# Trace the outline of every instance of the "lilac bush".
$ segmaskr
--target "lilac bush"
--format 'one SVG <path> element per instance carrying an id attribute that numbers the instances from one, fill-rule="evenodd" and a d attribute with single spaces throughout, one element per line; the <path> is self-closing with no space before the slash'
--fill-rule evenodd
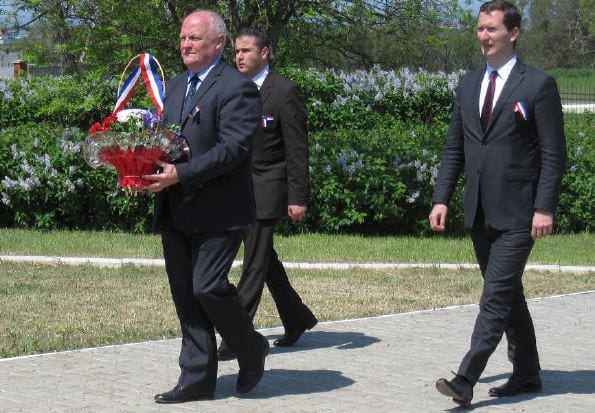
<path id="1" fill-rule="evenodd" d="M 115 172 L 93 170 L 85 164 L 81 153 L 82 143 L 86 133 L 74 127 L 61 128 L 37 124 L 30 124 L 6 129 L 0 132 L 0 226 L 46 229 L 119 229 L 143 232 L 150 230 L 150 199 L 131 198 L 118 188 Z"/>
<path id="2" fill-rule="evenodd" d="M 391 71 L 375 67 L 368 71 L 347 72 L 311 69 L 283 69 L 283 73 L 298 83 L 305 95 L 309 118 L 311 195 L 306 218 L 297 225 L 286 225 L 284 231 L 343 232 L 374 234 L 401 234 L 416 235 L 429 233 L 427 219 L 446 135 L 456 86 L 461 73 L 431 73 L 406 69 Z M 152 197 L 148 196 L 130 197 L 117 187 L 115 171 L 90 169 L 84 162 L 79 149 L 90 125 L 110 114 L 113 107 L 116 81 L 67 77 L 59 79 L 39 78 L 0 82 L 0 226 L 16 226 L 49 229 L 104 229 L 143 232 L 150 231 Z M 566 136 L 568 143 L 568 166 L 557 216 L 559 230 L 563 232 L 593 230 L 595 197 L 593 189 L 595 185 L 595 114 L 565 115 Z M 450 215 L 450 231 L 462 234 L 462 185 L 458 185 Z M 142 102 L 134 107 L 150 107 Z"/>

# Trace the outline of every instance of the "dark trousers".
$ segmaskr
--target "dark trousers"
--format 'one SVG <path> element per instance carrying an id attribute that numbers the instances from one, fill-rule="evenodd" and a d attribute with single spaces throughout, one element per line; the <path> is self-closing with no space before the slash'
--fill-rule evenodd
<path id="1" fill-rule="evenodd" d="M 189 235 L 173 230 L 163 230 L 162 235 L 165 263 L 172 295 L 182 332 L 182 341 L 179 359 L 181 374 L 178 385 L 195 385 L 200 388 L 200 393 L 208 394 L 214 392 L 216 383 L 217 371 L 215 327 L 237 356 L 240 367 L 251 368 L 250 364 L 258 360 L 256 356 L 261 350 L 261 336 L 254 329 L 252 322 L 238 297 L 236 289 L 228 280 L 228 275 L 234 259 L 241 243 L 242 231 L 235 231 Z"/>
<path id="2" fill-rule="evenodd" d="M 462 361 L 457 374 L 465 376 L 473 385 L 477 382 L 487 363 L 489 357 L 497 347 L 505 332 L 508 343 L 508 357 L 513 365 L 513 374 L 533 374 L 540 370 L 539 360 L 533 323 L 527 305 L 523 291 L 522 278 L 523 271 L 534 243 L 528 229 L 509 231 L 499 231 L 485 225 L 481 212 L 471 231 L 471 237 L 484 281 L 478 314 L 472 335 L 470 349 Z"/>
<path id="3" fill-rule="evenodd" d="M 262 294 L 265 282 L 273 298 L 283 325 L 286 331 L 301 329 L 305 328 L 312 323 L 314 316 L 291 285 L 284 268 L 275 251 L 273 245 L 274 228 L 276 223 L 275 219 L 258 220 L 255 226 L 247 230 L 244 235 L 244 257 L 242 273 L 238 286 L 238 292 L 241 299 L 246 308 L 251 319 L 255 316 Z"/>

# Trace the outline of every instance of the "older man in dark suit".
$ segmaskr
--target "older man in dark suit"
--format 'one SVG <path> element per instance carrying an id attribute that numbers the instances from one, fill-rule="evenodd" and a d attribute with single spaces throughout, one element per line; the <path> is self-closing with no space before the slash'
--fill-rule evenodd
<path id="1" fill-rule="evenodd" d="M 273 247 L 274 228 L 278 220 L 287 215 L 294 222 L 302 219 L 306 212 L 309 184 L 307 118 L 304 100 L 298 87 L 291 81 L 278 74 L 270 67 L 271 47 L 268 36 L 258 29 L 246 28 L 238 33 L 235 40 L 236 62 L 239 71 L 254 82 L 259 87 L 263 108 L 263 113 L 260 127 L 253 140 L 252 155 L 253 162 L 252 169 L 256 206 L 256 225 L 245 232 L 243 269 L 238 286 L 238 292 L 252 319 L 260 302 L 265 282 L 272 295 L 285 330 L 285 335 L 274 342 L 274 346 L 290 346 L 297 342 L 303 333 L 316 325 L 317 319 L 292 287 L 285 271 Z M 218 349 L 219 360 L 226 360 L 235 357 L 234 352 L 226 346 L 225 340 Z"/>
<path id="2" fill-rule="evenodd" d="M 243 231 L 254 224 L 254 200 L 251 180 L 250 145 L 261 118 L 260 98 L 256 85 L 220 59 L 226 40 L 226 26 L 218 14 L 208 11 L 195 11 L 184 19 L 180 33 L 181 56 L 188 70 L 168 82 L 164 111 L 164 121 L 179 124 L 191 150 L 191 159 L 174 164 L 160 163 L 162 173 L 146 176 L 155 182 L 147 189 L 157 193 L 155 207 L 156 226 L 161 233 L 166 267 L 173 299 L 182 329 L 182 341 L 179 363 L 182 372 L 173 390 L 154 396 L 157 403 L 173 403 L 214 398 L 217 375 L 215 327 L 237 356 L 240 369 L 235 390 L 241 394 L 249 392 L 260 381 L 269 347 L 267 340 L 256 331 L 233 286 L 228 281 L 228 274 L 242 240 Z"/>
<path id="3" fill-rule="evenodd" d="M 554 212 L 556 208 L 565 164 L 565 143 L 561 105 L 556 83 L 549 75 L 520 63 L 515 54 L 515 46 L 520 30 L 521 15 L 514 5 L 502 0 L 492 0 L 483 4 L 479 10 L 477 35 L 488 67 L 467 74 L 460 81 L 443 158 L 433 198 L 434 206 L 429 217 L 431 229 L 444 232 L 449 202 L 461 170 L 464 165 L 466 181 L 464 197 L 465 225 L 469 230 L 484 281 L 479 312 L 472 335 L 470 349 L 464 358 L 455 377 L 451 380 L 441 379 L 436 382 L 437 389 L 461 405 L 469 405 L 473 396 L 473 387 L 483 371 L 490 356 L 505 333 L 508 341 L 508 356 L 513 365 L 512 375 L 504 385 L 490 389 L 489 394 L 496 397 L 541 391 L 540 367 L 533 324 L 523 292 L 522 274 L 535 240 L 552 232 Z"/>

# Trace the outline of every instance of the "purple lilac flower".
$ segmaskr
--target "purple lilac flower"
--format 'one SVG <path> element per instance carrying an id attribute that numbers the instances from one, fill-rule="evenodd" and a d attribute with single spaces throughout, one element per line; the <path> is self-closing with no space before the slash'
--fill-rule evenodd
<path id="1" fill-rule="evenodd" d="M 48 154 L 47 153 L 41 156 L 37 155 L 34 155 L 34 156 L 38 163 L 42 165 L 43 166 L 45 171 L 50 171 L 48 170 L 52 169 L 52 165 L 51 160 Z"/>
<path id="2" fill-rule="evenodd" d="M 356 151 L 353 149 L 346 153 L 344 152 L 339 155 L 337 162 L 342 168 L 344 172 L 351 176 L 355 175 L 359 171 L 363 168 L 363 163 Z"/>
<path id="3" fill-rule="evenodd" d="M 13 93 L 6 87 L 6 82 L 2 80 L 0 80 L 0 94 L 2 94 L 2 98 L 4 101 L 8 101 L 13 99 L 14 97 Z"/>
<path id="4" fill-rule="evenodd" d="M 406 201 L 409 203 L 414 203 L 419 197 L 420 193 L 419 189 L 418 191 L 416 191 L 407 197 Z"/>
<path id="5" fill-rule="evenodd" d="M 79 143 L 66 140 L 63 138 L 59 141 L 59 145 L 62 151 L 66 153 L 79 153 L 81 150 L 82 145 Z"/>
<path id="6" fill-rule="evenodd" d="M 21 165 L 21 170 L 26 173 L 31 175 L 34 173 L 34 169 L 31 166 L 26 159 L 24 159 Z"/>
<path id="7" fill-rule="evenodd" d="M 27 192 L 29 192 L 33 190 L 41 185 L 41 183 L 37 177 L 29 177 L 25 179 L 19 179 L 18 184 L 21 188 Z"/>
<path id="8" fill-rule="evenodd" d="M 67 192 L 71 193 L 75 191 L 75 185 L 67 178 L 64 183 L 66 188 L 66 192 Z"/>
<path id="9" fill-rule="evenodd" d="M 12 155 L 13 160 L 17 160 L 21 159 L 25 157 L 25 153 L 23 151 L 19 151 L 18 148 L 16 144 L 12 144 L 10 147 Z"/>
<path id="10" fill-rule="evenodd" d="M 0 183 L 3 186 L 7 189 L 11 189 L 17 186 L 18 185 L 18 181 L 16 180 L 14 180 L 7 176 L 5 176 L 5 177 Z"/>

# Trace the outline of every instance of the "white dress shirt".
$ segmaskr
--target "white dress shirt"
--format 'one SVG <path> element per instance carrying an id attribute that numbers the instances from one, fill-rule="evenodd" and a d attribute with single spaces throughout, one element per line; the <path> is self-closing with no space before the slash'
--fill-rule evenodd
<path id="1" fill-rule="evenodd" d="M 255 75 L 252 79 L 257 86 L 259 90 L 268 74 L 270 69 L 268 63 L 259 73 Z"/>
<path id="2" fill-rule="evenodd" d="M 504 85 L 508 78 L 513 68 L 517 61 L 517 57 L 513 56 L 508 62 L 501 67 L 497 69 L 494 68 L 489 65 L 487 65 L 485 73 L 482 81 L 479 101 L 478 106 L 479 114 L 481 115 L 482 108 L 486 93 L 489 81 L 489 75 L 493 70 L 497 70 L 498 74 L 496 78 L 496 83 L 492 107 L 492 110 L 498 100 Z"/>

